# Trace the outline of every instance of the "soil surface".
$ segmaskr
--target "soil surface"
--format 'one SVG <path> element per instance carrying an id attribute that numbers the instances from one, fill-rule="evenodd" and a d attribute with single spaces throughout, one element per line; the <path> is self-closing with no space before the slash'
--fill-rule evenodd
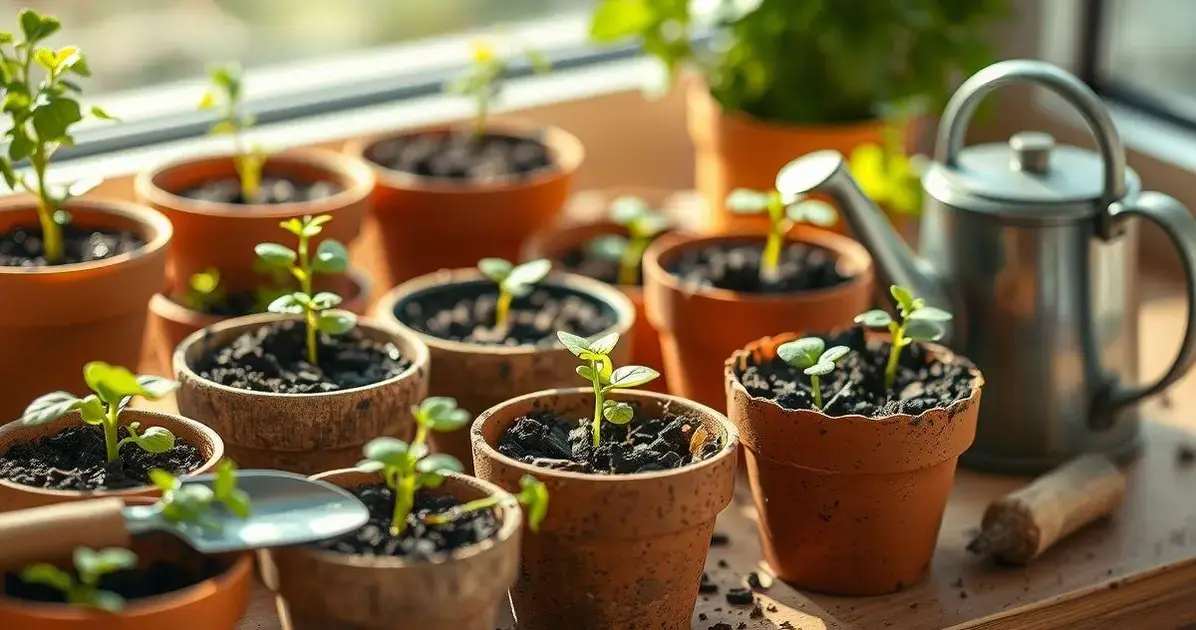
<path id="1" fill-rule="evenodd" d="M 145 241 L 131 232 L 119 230 L 99 230 L 83 229 L 69 224 L 62 227 L 63 239 L 63 256 L 59 264 L 69 264 L 101 260 L 133 251 L 145 245 Z M 42 229 L 38 228 L 18 228 L 0 235 L 0 266 L 31 267 L 49 266 L 43 255 Z"/>
<path id="2" fill-rule="evenodd" d="M 191 472 L 203 464 L 205 459 L 195 446 L 176 436 L 175 446 L 167 452 L 156 454 L 147 452 L 134 444 L 126 444 L 120 448 L 118 460 L 107 464 L 102 427 L 83 425 L 69 428 L 55 435 L 45 437 L 33 442 L 16 444 L 0 457 L 0 478 L 22 485 L 59 490 L 88 491 L 104 489 L 112 490 L 149 485 L 149 470 L 157 468 L 179 475 Z M 129 432 L 121 426 L 117 431 L 120 439 L 127 437 Z M 154 425 L 151 419 L 142 425 L 142 430 Z"/>
<path id="3" fill-rule="evenodd" d="M 722 447 L 717 439 L 707 439 L 699 449 L 696 458 L 690 451 L 691 440 L 698 423 L 665 409 L 661 418 L 641 418 L 642 408 L 637 410 L 637 418 L 626 425 L 616 425 L 603 420 L 600 431 L 601 443 L 596 449 L 592 446 L 591 419 L 567 420 L 550 411 L 540 411 L 518 419 L 499 441 L 498 450 L 503 454 L 526 463 L 553 469 L 599 474 L 626 474 L 678 468 L 713 456 Z"/>
<path id="4" fill-rule="evenodd" d="M 211 181 L 196 187 L 182 191 L 179 196 L 200 201 L 240 205 L 266 205 L 309 202 L 330 197 L 342 191 L 342 187 L 331 181 L 300 182 L 289 179 L 264 176 L 257 200 L 249 201 L 244 198 L 239 180 L 234 178 Z"/>
<path id="5" fill-rule="evenodd" d="M 424 522 L 425 516 L 442 512 L 462 503 L 450 496 L 437 496 L 421 492 L 416 492 L 414 508 L 407 518 L 407 527 L 397 536 L 390 535 L 394 506 L 394 494 L 383 483 L 359 486 L 349 490 L 366 505 L 370 513 L 370 518 L 366 525 L 353 532 L 317 543 L 323 549 L 351 555 L 404 557 L 413 560 L 428 560 L 452 551 L 490 538 L 498 532 L 499 524 L 493 510 L 479 510 L 465 514 L 448 523 L 431 525 Z"/>
<path id="6" fill-rule="evenodd" d="M 201 562 L 200 566 L 185 566 L 181 564 L 159 562 L 151 564 L 145 568 L 136 568 L 111 573 L 101 577 L 97 586 L 102 590 L 115 592 L 129 601 L 166 594 L 192 586 L 219 574 L 227 569 L 227 564 L 207 556 Z M 66 603 L 63 592 L 44 585 L 25 583 L 16 573 L 5 573 L 4 578 L 4 596 L 30 601 L 50 603 Z"/>
<path id="7" fill-rule="evenodd" d="M 585 337 L 596 335 L 614 326 L 616 322 L 613 309 L 594 298 L 566 288 L 547 285 L 537 287 L 527 296 L 513 300 L 509 313 L 510 330 L 498 330 L 494 328 L 497 290 L 489 281 L 465 283 L 443 287 L 414 296 L 396 305 L 395 316 L 405 324 L 420 332 L 442 339 L 478 344 L 511 346 L 530 345 L 549 347 L 558 344 L 556 332 L 563 331 Z"/>
<path id="8" fill-rule="evenodd" d="M 763 252 L 763 244 L 708 247 L 685 251 L 666 269 L 687 283 L 727 290 L 751 293 L 791 293 L 830 288 L 850 280 L 850 276 L 840 273 L 835 256 L 830 250 L 803 243 L 790 243 L 783 248 L 778 268 L 778 281 L 763 284 L 759 276 L 760 263 Z"/>
<path id="9" fill-rule="evenodd" d="M 618 284 L 620 265 L 618 261 L 592 255 L 586 247 L 566 251 L 559 261 L 562 268 L 568 271 L 614 285 Z M 637 279 L 635 286 L 642 286 L 642 264 L 640 269 L 637 273 Z"/>
<path id="10" fill-rule="evenodd" d="M 223 385 L 255 391 L 292 394 L 329 392 L 371 385 L 395 377 L 411 364 L 393 344 L 379 342 L 366 338 L 358 328 L 338 337 L 318 334 L 317 365 L 308 364 L 306 353 L 306 326 L 298 319 L 267 324 L 243 334 L 224 347 L 209 347 L 192 368 L 202 377 Z"/>
<path id="11" fill-rule="evenodd" d="M 552 156 L 547 146 L 535 139 L 488 133 L 477 139 L 471 132 L 435 133 L 399 136 L 383 140 L 373 145 L 366 153 L 367 159 L 392 170 L 428 177 L 482 182 L 505 177 L 523 178 L 553 166 Z"/>
<path id="12" fill-rule="evenodd" d="M 263 312 L 259 310 L 257 296 L 252 292 L 240 292 L 227 295 L 221 301 L 207 305 L 203 313 L 219 317 L 236 317 Z M 186 300 L 178 301 L 181 305 L 186 306 Z"/>
<path id="13" fill-rule="evenodd" d="M 834 417 L 857 415 L 873 418 L 881 418 L 896 414 L 916 415 L 935 408 L 944 408 L 971 395 L 973 383 L 970 363 L 961 359 L 949 365 L 930 355 L 923 344 L 915 342 L 902 350 L 893 391 L 884 388 L 884 373 L 891 344 L 878 340 L 865 341 L 865 330 L 858 326 L 834 336 L 824 338 L 827 348 L 841 344 L 852 349 L 832 374 L 820 379 L 825 414 Z M 763 365 L 750 364 L 736 375 L 750 395 L 774 400 L 785 409 L 813 409 L 813 400 L 809 377 L 775 357 Z"/>

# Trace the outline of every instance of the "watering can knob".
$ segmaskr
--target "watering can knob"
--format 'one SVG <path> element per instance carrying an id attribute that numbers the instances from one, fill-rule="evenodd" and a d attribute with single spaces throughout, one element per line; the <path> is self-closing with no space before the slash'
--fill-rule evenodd
<path id="1" fill-rule="evenodd" d="M 1013 169 L 1035 174 L 1044 174 L 1049 170 L 1051 153 L 1055 145 L 1054 139 L 1051 135 L 1041 132 L 1019 132 L 1011 137 L 1009 141 L 1010 147 L 1013 151 Z"/>

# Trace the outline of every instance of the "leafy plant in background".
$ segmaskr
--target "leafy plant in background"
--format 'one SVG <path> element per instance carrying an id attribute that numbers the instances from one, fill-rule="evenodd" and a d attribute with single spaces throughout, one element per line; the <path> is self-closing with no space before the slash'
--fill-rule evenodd
<path id="1" fill-rule="evenodd" d="M 544 259 L 538 259 L 515 266 L 511 262 L 498 258 L 484 258 L 479 261 L 477 266 L 480 272 L 498 285 L 499 293 L 496 305 L 495 327 L 501 329 L 508 325 L 510 307 L 514 298 L 528 295 L 537 283 L 544 279 L 551 270 L 551 261 Z"/>
<path id="2" fill-rule="evenodd" d="M 153 375 L 136 376 L 125 368 L 111 365 L 101 361 L 93 361 L 85 364 L 83 372 L 86 384 L 94 393 L 81 399 L 63 390 L 40 396 L 28 406 L 19 421 L 26 426 L 36 426 L 56 420 L 73 411 L 78 411 L 85 424 L 102 427 L 105 439 L 107 462 L 116 461 L 123 444 L 132 443 L 151 453 L 162 453 L 174 447 L 175 435 L 164 427 L 149 427 L 139 435 L 140 423 L 134 422 L 125 427 L 130 436 L 118 441 L 119 415 L 137 395 L 149 400 L 156 400 L 172 392 L 180 386 L 178 382 Z"/>
<path id="3" fill-rule="evenodd" d="M 513 499 L 527 510 L 529 528 L 534 533 L 539 532 L 539 526 L 546 516 L 549 502 L 549 494 L 544 484 L 528 473 L 520 479 L 521 490 Z M 488 497 L 467 502 L 449 509 L 443 512 L 426 516 L 424 521 L 429 524 L 443 524 L 451 522 L 469 513 L 486 509 L 491 509 L 510 499 L 510 497 L 492 495 Z"/>
<path id="4" fill-rule="evenodd" d="M 91 76 L 91 71 L 81 51 L 76 46 L 67 46 L 56 50 L 38 45 L 62 27 L 57 19 L 26 8 L 17 15 L 22 34 L 20 41 L 11 33 L 0 33 L 0 78 L 5 92 L 0 108 L 11 124 L 5 133 L 8 143 L 7 153 L 0 156 L 0 175 L 11 190 L 21 189 L 36 196 L 38 221 L 42 232 L 42 253 L 49 264 L 58 264 L 63 258 L 62 226 L 69 223 L 71 217 L 62 207 L 68 199 L 84 192 L 74 186 L 64 188 L 51 185 L 47 180 L 47 169 L 58 148 L 74 145 L 71 128 L 85 117 L 77 98 L 82 89 L 74 79 Z M 102 119 L 113 119 L 105 111 L 93 105 L 89 115 Z M 16 169 L 27 162 L 33 177 Z M 34 67 L 39 68 L 43 76 L 39 79 Z"/>
<path id="5" fill-rule="evenodd" d="M 190 525 L 211 531 L 219 531 L 220 522 L 213 512 L 217 505 L 236 517 L 244 519 L 249 517 L 252 509 L 249 494 L 237 487 L 236 466 L 231 460 L 224 459 L 219 463 L 212 487 L 196 482 L 185 483 L 166 471 L 159 469 L 151 470 L 149 474 L 151 482 L 163 492 L 159 503 L 162 516 L 170 522 L 185 526 Z"/>
<path id="6" fill-rule="evenodd" d="M 592 444 L 599 447 L 601 422 L 603 418 L 616 425 L 626 424 L 634 418 L 634 410 L 628 403 L 606 399 L 605 395 L 615 388 L 627 389 L 645 384 L 659 377 L 659 373 L 651 368 L 643 366 L 625 366 L 615 369 L 609 356 L 619 341 L 619 333 L 611 333 L 593 341 L 559 330 L 556 336 L 572 354 L 584 362 L 576 368 L 577 374 L 592 384 L 595 400 L 594 415 L 592 421 Z"/>
<path id="7" fill-rule="evenodd" d="M 784 199 L 779 191 L 759 191 L 741 188 L 731 191 L 726 200 L 726 207 L 733 212 L 743 214 L 766 213 L 771 223 L 760 265 L 760 277 L 763 283 L 775 282 L 778 278 L 778 269 L 785 236 L 797 223 L 808 223 L 824 227 L 832 225 L 837 221 L 837 214 L 833 207 L 824 202 L 806 198 Z"/>
<path id="8" fill-rule="evenodd" d="M 613 234 L 599 236 L 588 243 L 587 248 L 591 255 L 619 262 L 618 285 L 635 285 L 639 279 L 640 267 L 644 252 L 654 239 L 668 228 L 670 223 L 667 217 L 653 209 L 644 199 L 637 197 L 620 197 L 611 202 L 610 217 L 613 222 L 626 228 L 628 236 Z"/>
<path id="9" fill-rule="evenodd" d="M 891 335 L 891 346 L 885 373 L 885 388 L 891 390 L 894 386 L 901 350 L 915 341 L 922 342 L 930 342 L 940 340 L 946 332 L 942 324 L 950 321 L 953 317 L 949 312 L 933 307 L 927 306 L 924 300 L 916 297 L 906 288 L 894 284 L 890 288 L 891 294 L 896 301 L 901 321 L 894 320 L 885 310 L 871 310 L 856 316 L 854 321 L 866 327 L 887 329 Z"/>
<path id="10" fill-rule="evenodd" d="M 225 298 L 225 294 L 220 284 L 221 279 L 219 270 L 215 268 L 209 268 L 202 272 L 198 272 L 190 276 L 184 302 L 187 308 L 202 313 L 207 313 L 213 307 L 223 302 Z"/>
<path id="11" fill-rule="evenodd" d="M 209 71 L 209 86 L 198 105 L 201 110 L 218 109 L 218 118 L 208 132 L 214 135 L 231 135 L 234 143 L 234 163 L 239 179 L 244 203 L 257 203 L 259 199 L 263 168 L 269 155 L 260 146 L 247 144 L 244 137 L 244 131 L 255 123 L 254 116 L 242 112 L 242 70 L 239 64 L 233 62 L 213 67 Z"/>
<path id="12" fill-rule="evenodd" d="M 823 339 L 816 337 L 800 338 L 777 347 L 777 355 L 786 363 L 794 368 L 802 370 L 804 374 L 810 377 L 814 407 L 819 410 L 824 409 L 821 393 L 820 378 L 831 374 L 837 368 L 837 363 L 850 352 L 850 348 L 840 345 L 827 349 Z"/>
<path id="13" fill-rule="evenodd" d="M 76 576 L 51 564 L 41 563 L 24 568 L 19 577 L 26 583 L 47 586 L 61 592 L 68 604 L 92 607 L 110 613 L 119 613 L 124 609 L 126 602 L 119 594 L 98 588 L 101 577 L 120 571 L 134 568 L 138 560 L 137 556 L 129 550 L 118 548 L 108 548 L 97 551 L 89 548 L 82 547 L 74 549 L 73 562 Z"/>
<path id="14" fill-rule="evenodd" d="M 864 191 L 871 199 L 891 212 L 899 215 L 916 216 L 921 212 L 923 197 L 921 179 L 927 158 L 921 155 L 908 155 L 906 145 L 908 119 L 898 119 L 885 125 L 882 132 L 883 143 L 868 143 L 856 147 L 850 156 L 849 169 Z"/>
<path id="15" fill-rule="evenodd" d="M 509 60 L 499 55 L 494 44 L 485 40 L 478 40 L 473 45 L 472 62 L 466 71 L 446 85 L 446 91 L 473 99 L 475 104 L 474 123 L 474 137 L 482 137 L 485 133 L 489 112 L 505 86 L 505 76 L 509 69 Z M 522 52 L 535 73 L 547 73 L 551 68 L 548 59 L 538 51 L 527 49 Z"/>

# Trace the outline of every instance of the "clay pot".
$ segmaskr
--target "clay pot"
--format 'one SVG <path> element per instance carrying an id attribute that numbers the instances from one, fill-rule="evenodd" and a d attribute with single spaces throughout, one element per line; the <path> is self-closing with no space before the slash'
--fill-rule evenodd
<path id="1" fill-rule="evenodd" d="M 219 435 L 204 425 L 184 417 L 135 408 L 127 408 L 119 415 L 121 424 L 125 426 L 133 422 L 140 422 L 143 429 L 150 426 L 159 426 L 169 429 L 172 433 L 196 447 L 204 458 L 204 464 L 189 474 L 194 475 L 203 474 L 214 468 L 224 454 L 224 445 Z M 102 490 L 91 492 L 58 490 L 22 485 L 0 478 L 0 513 L 60 503 L 107 497 L 159 496 L 161 491 L 151 485 L 111 491 Z M 37 426 L 24 426 L 14 421 L 0 427 L 0 453 L 6 453 L 14 444 L 30 442 L 81 425 L 82 421 L 76 411 L 57 420 Z"/>
<path id="2" fill-rule="evenodd" d="M 749 362 L 771 361 L 777 347 L 800 336 L 789 333 L 752 342 L 725 362 L 729 417 L 740 429 L 765 559 L 781 578 L 799 588 L 837 595 L 866 596 L 894 592 L 917 582 L 930 565 L 959 456 L 973 443 L 984 377 L 973 367 L 975 387 L 970 398 L 913 417 L 904 414 L 872 419 L 859 416 L 828 417 L 814 410 L 786 410 L 772 400 L 750 396 L 734 374 Z M 971 363 L 939 345 L 926 344 L 943 362 Z"/>
<path id="3" fill-rule="evenodd" d="M 501 525 L 495 537 L 455 551 L 443 561 L 412 563 L 400 558 L 352 556 L 303 546 L 264 550 L 260 554 L 265 582 L 287 602 L 292 630 L 422 630 L 438 628 L 457 630 L 493 630 L 508 588 L 514 583 L 518 569 L 522 513 L 514 502 L 496 508 Z M 507 493 L 493 484 L 450 472 L 442 486 L 427 492 L 450 495 L 463 502 Z M 379 474 L 350 470 L 337 470 L 313 476 L 346 489 L 379 482 Z"/>
<path id="4" fill-rule="evenodd" d="M 409 440 L 414 436 L 415 424 L 410 409 L 426 397 L 429 362 L 427 347 L 415 336 L 401 331 L 387 331 L 368 321 L 359 321 L 357 329 L 371 339 L 393 343 L 412 364 L 396 377 L 368 386 L 327 393 L 287 394 L 251 391 L 225 386 L 203 378 L 190 367 L 210 348 L 225 346 L 244 333 L 291 317 L 272 314 L 259 314 L 230 319 L 192 334 L 182 341 L 174 353 L 173 367 L 181 386 L 176 395 L 180 412 L 216 430 L 224 438 L 227 454 L 243 468 L 274 469 L 306 474 L 355 465 L 361 458 L 362 445 L 375 437 L 388 436 Z"/>
<path id="5" fill-rule="evenodd" d="M 483 255 L 515 260 L 521 244 L 531 233 L 552 223 L 567 199 L 573 175 L 583 161 L 584 151 L 578 138 L 559 128 L 492 120 L 488 125 L 488 131 L 509 136 L 534 137 L 546 144 L 554 157 L 555 166 L 525 178 L 504 178 L 488 182 L 468 182 L 425 177 L 391 170 L 369 160 L 375 146 L 381 141 L 393 136 L 352 141 L 345 150 L 350 154 L 370 161 L 378 178 L 373 197 L 374 215 L 380 228 L 384 256 L 390 281 L 394 284 L 434 271 L 472 266 Z M 403 135 L 444 134 L 454 131 L 451 125 L 438 125 L 402 133 Z"/>
<path id="6" fill-rule="evenodd" d="M 0 266 L 0 355 L 0 379 L 5 394 L 0 399 L 0 422 L 17 419 L 31 400 L 48 392 L 65 389 L 80 396 L 87 393 L 80 377 L 85 363 L 96 360 L 135 368 L 141 356 L 148 301 L 163 285 L 168 245 L 172 236 L 172 225 L 160 214 L 137 204 L 89 198 L 74 198 L 65 205 L 74 223 L 80 227 L 128 230 L 140 236 L 147 244 L 138 250 L 96 262 L 29 268 Z M 28 196 L 0 199 L 0 235 L 16 228 L 38 226 L 34 201 Z"/>
<path id="7" fill-rule="evenodd" d="M 332 181 L 341 187 L 341 192 L 321 200 L 281 204 L 235 204 L 201 201 L 183 197 L 180 193 L 210 181 L 238 178 L 232 158 L 228 155 L 178 161 L 139 174 L 135 181 L 136 198 L 164 213 L 176 227 L 176 237 L 171 247 L 168 276 L 174 286 L 183 286 L 191 275 L 213 267 L 220 270 L 222 283 L 228 291 L 251 290 L 261 279 L 253 268 L 256 257 L 254 246 L 263 242 L 280 242 L 293 248 L 292 236 L 278 227 L 281 221 L 294 217 L 328 214 L 333 217 L 320 235 L 312 240 L 312 251 L 323 239 L 332 238 L 347 244 L 356 239 L 369 204 L 369 194 L 374 185 L 374 174 L 362 161 L 331 151 L 319 149 L 301 149 L 269 156 L 263 171 L 265 177 L 285 177 L 304 182 L 323 180 Z"/>
<path id="8" fill-rule="evenodd" d="M 573 386 L 584 381 L 574 372 L 579 361 L 559 343 L 550 348 L 527 346 L 499 346 L 457 342 L 438 338 L 414 330 L 396 316 L 403 306 L 413 300 L 463 284 L 492 283 L 475 269 L 460 269 L 429 274 L 404 283 L 383 296 L 372 311 L 373 318 L 382 324 L 417 338 L 429 348 L 431 363 L 436 366 L 428 386 L 429 395 L 454 397 L 460 407 L 475 414 L 514 397 L 540 389 Z M 616 324 L 599 335 L 617 332 L 624 338 L 610 355 L 616 366 L 627 364 L 633 352 L 634 338 L 635 308 L 627 297 L 609 285 L 574 274 L 553 273 L 538 286 L 563 287 L 591 297 L 609 306 L 615 313 Z M 433 451 L 451 454 L 463 463 L 467 473 L 472 474 L 472 449 L 469 436 L 464 430 L 446 433 L 434 432 L 429 435 Z"/>
<path id="9" fill-rule="evenodd" d="M 873 270 L 870 255 L 860 244 L 844 236 L 800 225 L 789 232 L 788 240 L 806 243 L 827 249 L 837 257 L 840 271 L 852 278 L 836 287 L 790 294 L 758 294 L 687 285 L 677 276 L 667 271 L 684 252 L 714 246 L 764 242 L 764 236 L 749 234 L 701 237 L 666 234 L 649 247 L 644 259 L 644 297 L 647 319 L 659 331 L 668 386 L 671 393 L 722 410 L 726 402 L 721 366 L 728 356 L 749 341 L 784 330 L 813 331 L 828 330 L 850 325 L 855 316 L 869 308 L 872 298 Z"/>
<path id="10" fill-rule="evenodd" d="M 672 396 L 629 390 L 616 390 L 616 397 L 655 410 L 664 408 L 699 419 L 707 431 L 721 439 L 724 447 L 710 459 L 678 469 L 626 475 L 591 475 L 534 467 L 503 456 L 495 449 L 501 437 L 518 418 L 536 410 L 551 410 L 566 417 L 591 417 L 594 401 L 588 388 L 547 390 L 515 398 L 485 411 L 471 427 L 476 475 L 510 491 L 518 488 L 523 474 L 532 474 L 547 486 L 550 496 L 549 511 L 537 534 L 524 536 L 519 579 L 510 592 L 513 612 L 520 630 L 648 630 L 689 630 L 716 517 L 730 502 L 734 491 L 738 432 L 723 415 L 707 407 Z"/>

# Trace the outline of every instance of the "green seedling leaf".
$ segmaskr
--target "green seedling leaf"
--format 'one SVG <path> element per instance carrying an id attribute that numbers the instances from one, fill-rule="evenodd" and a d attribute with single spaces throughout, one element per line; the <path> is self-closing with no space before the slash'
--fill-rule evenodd
<path id="1" fill-rule="evenodd" d="M 141 389 L 139 393 L 142 397 L 151 400 L 157 400 L 177 390 L 180 386 L 179 382 L 159 376 L 158 375 L 138 375 L 136 379 Z"/>
<path id="2" fill-rule="evenodd" d="M 396 438 L 386 437 L 380 437 L 372 440 L 364 446 L 364 455 L 366 459 L 381 463 L 386 466 L 403 466 L 410 460 L 410 446 L 405 442 Z"/>
<path id="3" fill-rule="evenodd" d="M 318 330 L 330 335 L 341 335 L 346 333 L 353 329 L 356 325 L 357 320 L 356 315 L 348 311 L 334 309 L 320 312 L 318 318 Z"/>
<path id="4" fill-rule="evenodd" d="M 563 331 L 557 331 L 558 340 L 575 356 L 580 357 L 584 352 L 588 352 L 590 348 L 588 340 L 582 337 Z"/>
<path id="5" fill-rule="evenodd" d="M 71 393 L 59 391 L 40 396 L 27 406 L 20 420 L 21 424 L 27 426 L 34 426 L 44 424 L 58 419 L 82 405 L 82 401 Z"/>
<path id="6" fill-rule="evenodd" d="M 89 388 L 97 394 L 102 402 L 109 405 L 119 405 L 125 397 L 137 395 L 142 392 L 142 387 L 134 374 L 127 369 L 119 366 L 114 366 L 101 361 L 91 361 L 84 366 L 84 378 Z"/>
<path id="7" fill-rule="evenodd" d="M 836 366 L 834 362 L 825 362 L 821 361 L 804 369 L 802 373 L 812 376 L 825 376 L 830 374 L 835 370 Z"/>
<path id="8" fill-rule="evenodd" d="M 94 584 L 99 577 L 118 571 L 134 568 L 137 562 L 137 556 L 127 549 L 113 548 L 102 549 L 97 552 L 87 548 L 77 548 L 73 555 L 73 563 L 83 582 L 89 584 Z"/>
<path id="9" fill-rule="evenodd" d="M 611 374 L 609 387 L 614 388 L 629 388 L 638 386 L 651 381 L 661 376 L 656 370 L 643 366 L 624 366 L 613 370 L 612 375 Z"/>
<path id="10" fill-rule="evenodd" d="M 773 197 L 770 193 L 743 188 L 739 188 L 732 191 L 725 200 L 725 206 L 732 212 L 742 214 L 755 214 L 767 211 Z"/>
<path id="11" fill-rule="evenodd" d="M 951 321 L 954 318 L 952 314 L 940 309 L 933 307 L 928 307 L 924 306 L 914 310 L 909 316 L 909 320 L 918 321 L 939 322 L 939 323 Z"/>
<path id="12" fill-rule="evenodd" d="M 302 237 L 304 227 L 304 223 L 298 218 L 292 218 L 280 223 L 280 227 L 298 237 Z"/>
<path id="13" fill-rule="evenodd" d="M 212 489 L 216 498 L 219 499 L 227 496 L 236 488 L 235 465 L 231 460 L 223 459 L 218 465 L 215 478 Z"/>
<path id="14" fill-rule="evenodd" d="M 127 603 L 125 599 L 120 595 L 111 591 L 101 590 L 95 590 L 91 595 L 90 603 L 98 609 L 111 614 L 117 614 L 123 611 Z"/>
<path id="15" fill-rule="evenodd" d="M 603 417 L 608 421 L 617 425 L 623 425 L 629 423 L 634 417 L 634 410 L 629 404 L 620 401 L 606 400 L 603 406 Z"/>
<path id="16" fill-rule="evenodd" d="M 331 220 L 331 215 L 321 215 L 313 217 L 305 217 L 302 222 L 303 226 L 300 232 L 300 236 L 311 238 L 321 233 L 323 228 L 322 226 Z"/>
<path id="17" fill-rule="evenodd" d="M 312 307 L 318 310 L 324 310 L 336 307 L 343 302 L 342 298 L 338 295 L 330 292 L 321 292 L 313 296 L 311 300 Z"/>
<path id="18" fill-rule="evenodd" d="M 233 489 L 227 495 L 220 499 L 221 504 L 224 505 L 226 510 L 238 518 L 247 519 L 252 513 L 251 499 L 246 491 L 239 489 Z"/>
<path id="19" fill-rule="evenodd" d="M 455 431 L 463 427 L 470 422 L 471 418 L 468 412 L 457 407 L 455 399 L 447 397 L 431 397 L 424 400 L 414 412 L 419 423 L 434 431 L 443 432 Z"/>
<path id="20" fill-rule="evenodd" d="M 586 250 L 592 256 L 604 260 L 616 262 L 621 261 L 623 256 L 629 245 L 630 241 L 625 237 L 618 235 L 610 234 L 596 237 L 587 243 Z"/>
<path id="21" fill-rule="evenodd" d="M 297 296 L 302 295 L 297 293 L 291 293 L 279 297 L 273 301 L 268 305 L 267 310 L 271 312 L 283 314 L 301 314 L 305 312 L 305 306 Z"/>
<path id="22" fill-rule="evenodd" d="M 297 253 L 293 250 L 280 244 L 272 243 L 261 243 L 255 246 L 255 253 L 260 261 L 269 266 L 276 267 L 289 267 L 297 258 Z"/>
<path id="23" fill-rule="evenodd" d="M 854 322 L 870 328 L 883 328 L 889 326 L 893 321 L 892 317 L 886 311 L 880 310 L 870 310 L 855 317 Z"/>
<path id="24" fill-rule="evenodd" d="M 48 563 L 39 563 L 23 569 L 20 574 L 21 580 L 29 584 L 37 584 L 44 585 L 65 593 L 73 587 L 73 579 L 70 574 Z"/>
<path id="25" fill-rule="evenodd" d="M 937 341 L 945 335 L 945 330 L 938 322 L 923 320 L 911 320 L 906 325 L 904 331 L 905 338 L 915 341 L 924 342 L 930 342 Z"/>
<path id="26" fill-rule="evenodd" d="M 837 363 L 848 354 L 852 351 L 849 347 L 840 345 L 832 347 L 824 352 L 819 359 L 820 362 L 824 362 Z"/>
<path id="27" fill-rule="evenodd" d="M 917 309 L 914 303 L 914 297 L 908 289 L 897 285 L 892 285 L 890 289 L 890 293 L 896 301 L 900 309 L 907 314 Z"/>
<path id="28" fill-rule="evenodd" d="M 588 351 L 595 354 L 605 356 L 610 354 L 618 343 L 620 336 L 618 333 L 611 333 L 588 343 Z"/>
<path id="29" fill-rule="evenodd" d="M 418 462 L 416 469 L 419 473 L 425 474 L 436 473 L 453 472 L 460 473 L 464 471 L 462 463 L 454 457 L 450 455 L 442 453 L 428 455 Z"/>
<path id="30" fill-rule="evenodd" d="M 98 106 L 93 105 L 90 109 L 90 112 L 93 117 L 104 120 L 119 120 L 118 118 L 112 115 L 105 110 Z M 77 64 L 73 69 L 78 73 L 81 64 Z M 81 76 L 90 76 L 85 74 Z"/>
<path id="31" fill-rule="evenodd" d="M 514 267 L 506 278 L 503 284 L 512 287 L 529 287 L 539 282 L 546 277 L 551 270 L 552 264 L 550 260 L 544 259 L 537 259 Z"/>
<path id="32" fill-rule="evenodd" d="M 84 422 L 90 425 L 101 425 L 106 422 L 107 418 L 106 411 L 103 404 L 96 395 L 90 395 L 81 400 L 77 408 L 81 415 Z"/>
<path id="33" fill-rule="evenodd" d="M 633 222 L 651 214 L 652 210 L 651 206 L 643 199 L 639 197 L 624 196 L 614 199 L 610 205 L 610 217 L 613 222 L 623 225 L 627 225 Z"/>
<path id="34" fill-rule="evenodd" d="M 828 227 L 834 225 L 838 219 L 837 213 L 833 206 L 821 201 L 812 199 L 800 201 L 786 208 L 786 217 L 797 223 L 807 223 L 823 227 Z"/>
<path id="35" fill-rule="evenodd" d="M 525 474 L 520 481 L 521 489 L 517 499 L 526 509 L 529 529 L 534 533 L 538 533 L 541 524 L 546 517 L 549 504 L 549 494 L 544 484 L 531 475 Z"/>
<path id="36" fill-rule="evenodd" d="M 783 344 L 777 348 L 777 356 L 787 364 L 799 369 L 807 368 L 817 363 L 825 350 L 825 342 L 819 337 L 808 337 L 799 339 Z"/>
<path id="37" fill-rule="evenodd" d="M 415 409 L 418 416 L 428 419 L 441 416 L 456 408 L 456 403 L 455 399 L 448 397 L 435 396 L 424 399 Z"/>
<path id="38" fill-rule="evenodd" d="M 312 263 L 312 268 L 315 272 L 325 274 L 336 274 L 343 273 L 348 268 L 349 262 L 348 252 L 344 245 L 338 241 L 331 239 L 326 239 L 318 246 L 315 258 Z"/>
<path id="39" fill-rule="evenodd" d="M 485 276 L 496 283 L 502 284 L 512 272 L 513 266 L 511 262 L 498 258 L 484 258 L 479 261 L 477 266 L 480 272 Z"/>
<path id="40" fill-rule="evenodd" d="M 587 365 L 580 365 L 575 368 L 576 373 L 584 379 L 591 381 L 595 381 L 595 373 L 591 367 Z"/>
<path id="41" fill-rule="evenodd" d="M 125 438 L 140 446 L 144 450 L 151 453 L 162 453 L 168 451 L 174 447 L 176 439 L 172 432 L 167 429 L 162 427 L 155 426 L 148 428 L 141 436 Z"/>
<path id="42" fill-rule="evenodd" d="M 152 469 L 149 473 L 150 480 L 156 487 L 165 492 L 176 490 L 181 485 L 178 479 L 166 471 L 159 469 Z"/>

